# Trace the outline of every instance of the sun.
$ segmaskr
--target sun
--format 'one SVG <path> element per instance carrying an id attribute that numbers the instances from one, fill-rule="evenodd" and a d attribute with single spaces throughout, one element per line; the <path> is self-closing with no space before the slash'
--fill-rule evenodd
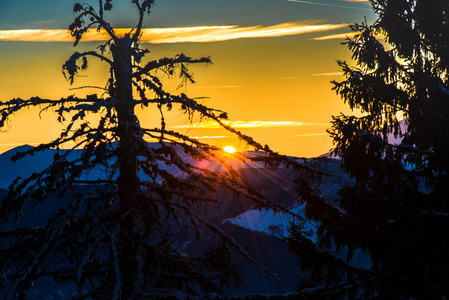
<path id="1" fill-rule="evenodd" d="M 225 146 L 227 147 L 223 147 L 223 150 L 228 153 L 231 154 L 235 153 L 236 151 L 236 149 L 234 147 L 230 146 Z"/>

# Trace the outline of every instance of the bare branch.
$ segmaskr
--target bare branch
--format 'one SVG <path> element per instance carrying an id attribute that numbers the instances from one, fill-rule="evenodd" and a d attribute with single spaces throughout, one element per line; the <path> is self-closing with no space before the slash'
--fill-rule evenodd
<path id="1" fill-rule="evenodd" d="M 95 51 L 89 51 L 81 53 L 77 52 L 76 52 L 66 61 L 62 67 L 64 76 L 69 80 L 72 85 L 74 80 L 75 75 L 79 72 L 80 69 L 83 70 L 87 69 L 87 56 L 91 56 L 96 57 L 103 61 L 107 62 L 111 67 L 113 63 L 110 59 L 100 54 L 99 54 Z M 82 65 L 78 67 L 78 60 L 82 58 Z"/>
<path id="2" fill-rule="evenodd" d="M 134 72 L 133 77 L 138 77 L 147 73 L 153 70 L 168 66 L 173 66 L 177 64 L 188 63 L 211 63 L 211 59 L 209 57 L 205 57 L 198 59 L 193 59 L 184 55 L 185 54 L 182 54 L 178 55 L 173 58 L 168 58 L 166 57 L 158 60 L 154 60 L 149 62 L 143 67 L 139 68 L 138 71 Z"/>
<path id="3" fill-rule="evenodd" d="M 109 23 L 105 21 L 104 17 L 103 10 L 102 0 L 99 0 L 99 15 L 91 5 L 81 6 L 79 3 L 75 4 L 74 12 L 81 12 L 75 19 L 75 21 L 71 24 L 69 28 L 76 40 L 74 45 L 76 46 L 81 39 L 84 33 L 92 26 L 96 24 L 100 24 L 99 25 L 98 29 L 104 28 L 110 37 L 115 41 L 119 38 L 116 36 L 112 27 Z M 87 25 L 83 25 L 84 23 L 83 18 L 87 16 L 93 18 L 92 22 Z"/>
<path id="4" fill-rule="evenodd" d="M 73 90 L 86 89 L 90 88 L 95 89 L 99 89 L 107 91 L 107 89 L 101 87 L 95 86 L 80 86 L 82 87 L 71 88 L 68 90 Z"/>
<path id="5" fill-rule="evenodd" d="M 272 277 L 278 281 L 280 281 L 279 277 L 264 266 L 258 262 L 245 251 L 240 244 L 237 243 L 234 238 L 226 234 L 220 229 L 215 225 L 205 220 L 193 212 L 190 207 L 180 203 L 166 201 L 164 200 L 159 200 L 155 199 L 155 201 L 168 205 L 180 208 L 188 215 L 195 219 L 205 226 L 210 230 L 216 235 L 220 237 L 226 244 L 231 246 L 235 248 L 238 252 L 238 253 L 242 255 L 256 265 L 262 270 Z"/>
<path id="6" fill-rule="evenodd" d="M 134 1 L 135 4 L 139 12 L 139 19 L 136 27 L 136 31 L 132 37 L 132 38 L 134 41 L 138 41 L 140 37 L 142 29 L 143 23 L 144 14 L 144 10 L 140 4 L 140 2 L 138 1 Z"/>
<path id="7" fill-rule="evenodd" d="M 95 100 L 84 99 L 71 96 L 67 98 L 61 98 L 60 100 L 42 99 L 38 97 L 33 97 L 27 100 L 24 100 L 20 98 L 15 98 L 6 102 L 0 102 L 0 127 L 4 126 L 6 121 L 8 121 L 10 116 L 23 108 L 40 106 L 47 104 L 50 106 L 45 108 L 46 110 L 50 107 L 61 106 L 65 104 L 80 103 L 95 103 Z"/>

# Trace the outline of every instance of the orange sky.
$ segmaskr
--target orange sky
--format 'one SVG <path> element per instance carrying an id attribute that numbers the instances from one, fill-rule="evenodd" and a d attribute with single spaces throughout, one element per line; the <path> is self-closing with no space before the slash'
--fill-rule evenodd
<path id="1" fill-rule="evenodd" d="M 191 66 L 197 84 L 190 84 L 179 91 L 192 97 L 206 96 L 205 104 L 228 112 L 232 124 L 261 143 L 269 145 L 273 150 L 290 155 L 311 157 L 326 153 L 333 145 L 325 132 L 330 125 L 331 116 L 348 109 L 331 88 L 330 80 L 343 80 L 335 60 L 348 60 L 350 56 L 339 35 L 348 33 L 347 23 L 363 21 L 364 16 L 372 16 L 365 1 L 340 1 L 336 0 L 306 1 L 247 1 L 258 3 L 258 10 L 244 18 L 235 13 L 222 11 L 228 6 L 221 3 L 221 10 L 216 12 L 218 6 L 197 6 L 206 11 L 199 13 L 195 6 L 200 0 L 192 0 L 192 14 L 197 18 L 190 18 L 185 8 L 165 2 L 155 8 L 153 13 L 156 17 L 146 25 L 150 28 L 143 36 L 144 46 L 151 50 L 150 60 L 183 52 L 190 57 L 211 56 L 213 64 L 208 66 Z M 25 98 L 35 96 L 57 98 L 72 94 L 81 95 L 98 91 L 92 90 L 68 90 L 83 85 L 104 86 L 108 72 L 101 63 L 91 60 L 89 70 L 71 86 L 62 75 L 61 66 L 74 51 L 92 50 L 100 43 L 101 35 L 89 34 L 89 42 L 81 43 L 75 50 L 68 41 L 68 35 L 61 24 L 73 18 L 71 11 L 54 15 L 46 9 L 40 20 L 36 14 L 20 23 L 10 17 L 16 7 L 0 5 L 0 44 L 0 102 L 16 97 Z M 56 138 L 62 126 L 54 121 L 54 116 L 50 113 L 43 114 L 40 120 L 36 110 L 27 110 L 16 114 L 8 131 L 0 133 L 0 152 L 22 144 L 36 144 Z M 167 116 L 168 125 L 210 143 L 222 146 L 230 144 L 241 150 L 246 149 L 232 135 L 207 123 L 194 124 L 189 128 L 186 117 L 175 111 Z M 150 126 L 159 116 L 155 111 L 140 112 L 141 124 Z M 121 27 L 130 27 L 126 20 L 134 18 L 119 14 L 110 16 Z M 48 5 L 58 5 L 56 1 L 47 0 Z M 17 5 L 30 0 L 18 0 Z M 211 18 L 210 13 L 217 13 L 216 18 Z M 65 10 L 66 3 L 59 9 Z"/>

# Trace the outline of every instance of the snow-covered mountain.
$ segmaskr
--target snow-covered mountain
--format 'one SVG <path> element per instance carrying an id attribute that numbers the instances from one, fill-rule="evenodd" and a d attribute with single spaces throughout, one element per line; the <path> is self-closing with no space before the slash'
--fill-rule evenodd
<path id="1" fill-rule="evenodd" d="M 27 156 L 15 162 L 11 161 L 11 158 L 18 152 L 24 152 L 34 148 L 28 145 L 24 145 L 12 149 L 0 155 L 0 189 L 7 189 L 17 177 L 27 178 L 35 172 L 40 172 L 44 170 L 52 163 L 57 152 L 56 150 L 49 150 L 37 152 L 32 156 Z M 89 178 L 93 179 L 95 178 L 106 179 L 104 172 L 100 167 L 87 174 L 84 179 Z M 76 150 L 68 155 L 67 160 L 73 160 L 80 156 L 82 150 Z M 62 156 L 68 150 L 59 150 Z"/>
<path id="2" fill-rule="evenodd" d="M 54 149 L 37 152 L 32 156 L 27 156 L 13 163 L 10 159 L 18 152 L 24 152 L 33 148 L 32 146 L 24 145 L 12 149 L 0 155 L 0 189 L 7 189 L 17 177 L 26 178 L 36 172 L 41 172 L 53 162 L 55 155 L 58 152 Z M 248 152 L 243 154 L 237 154 L 227 157 L 222 158 L 235 169 L 248 168 L 263 168 L 263 163 L 258 163 L 244 162 L 244 156 L 259 155 L 252 152 Z M 199 162 L 187 157 L 180 148 L 178 153 L 188 162 L 203 168 L 216 171 L 225 171 L 225 167 L 218 161 L 213 161 L 203 160 Z M 86 173 L 82 179 L 107 179 L 105 175 L 105 170 L 99 166 L 88 173 Z M 82 150 L 75 149 L 69 153 L 66 160 L 74 160 L 80 156 Z M 163 169 L 167 169 L 173 174 L 179 173 L 176 167 L 170 166 L 162 166 Z M 150 148 L 158 147 L 159 143 L 148 143 Z M 59 150 L 60 155 L 64 155 L 68 150 Z M 141 176 L 145 176 L 142 172 Z"/>
<path id="3" fill-rule="evenodd" d="M 294 175 L 290 170 L 276 169 L 268 169 L 261 163 L 249 163 L 238 157 L 228 157 L 227 162 L 240 171 L 242 175 L 249 184 L 273 202 L 287 206 L 295 213 L 299 215 L 304 215 L 304 206 L 299 200 L 293 184 Z M 269 210 L 259 210 L 250 204 L 240 200 L 222 208 L 217 219 L 221 219 L 223 223 L 227 222 L 241 227 L 279 237 L 287 236 L 288 223 L 292 220 L 291 216 L 282 213 L 276 214 Z M 15 162 L 11 162 L 11 157 L 18 152 L 22 152 L 32 149 L 32 146 L 25 145 L 14 148 L 0 155 L 0 189 L 7 189 L 16 177 L 26 178 L 33 173 L 42 171 L 53 162 L 57 150 L 47 150 L 36 153 L 32 156 L 27 156 Z M 342 183 L 332 179 L 325 179 L 317 186 L 321 191 L 322 195 L 329 201 L 335 201 L 337 191 Z M 315 163 L 317 168 L 325 170 L 334 175 L 341 175 L 339 169 L 339 161 L 335 159 L 322 159 Z M 206 161 L 194 162 L 200 167 L 217 171 L 225 170 L 221 163 L 215 161 Z M 85 179 L 106 179 L 104 170 L 97 168 L 85 175 Z M 67 160 L 76 159 L 81 154 L 81 150 L 74 150 L 68 155 Z M 149 143 L 149 147 L 157 147 L 158 143 Z M 310 232 L 314 231 L 315 224 L 310 224 Z M 228 197 L 219 193 L 216 197 Z M 246 153 L 242 155 L 258 155 L 253 153 Z M 61 155 L 68 150 L 59 150 Z M 176 169 L 168 171 L 176 173 Z"/>
<path id="4" fill-rule="evenodd" d="M 214 204 L 213 208 L 208 208 L 208 218 L 219 225 L 223 231 L 232 236 L 256 261 L 260 262 L 281 278 L 282 282 L 278 285 L 275 281 L 257 268 L 247 267 L 244 273 L 244 279 L 245 285 L 238 289 L 231 291 L 232 295 L 255 293 L 282 293 L 294 290 L 299 284 L 301 275 L 297 265 L 297 257 L 289 253 L 287 247 L 282 240 L 288 233 L 289 222 L 293 220 L 291 216 L 281 213 L 275 213 L 270 210 L 259 210 L 248 200 L 236 198 L 225 192 L 219 191 L 217 195 L 218 204 Z M 272 168 L 267 168 L 260 164 L 245 163 L 241 159 L 230 158 L 226 161 L 237 169 L 251 186 L 272 201 L 290 208 L 293 212 L 299 215 L 304 215 L 304 205 L 299 201 L 293 182 L 294 174 L 288 170 Z M 14 163 L 10 159 L 18 151 L 25 151 L 32 148 L 25 145 L 11 150 L 0 155 L 0 188 L 6 189 L 16 177 L 26 178 L 34 172 L 42 171 L 53 162 L 57 150 L 47 150 L 24 158 Z M 38 226 L 56 209 L 43 206 L 32 209 L 22 226 Z M 334 201 L 341 183 L 333 179 L 325 179 L 316 185 L 328 201 Z M 319 168 L 333 174 L 340 173 L 338 160 L 324 158 L 313 163 Z M 219 171 L 224 168 L 219 162 L 209 161 L 200 161 L 201 167 Z M 104 171 L 100 169 L 95 169 L 85 176 L 92 179 L 105 178 Z M 309 222 L 305 228 L 310 232 L 312 240 L 316 240 L 316 224 Z M 69 159 L 73 159 L 79 156 L 81 149 L 70 154 Z M 57 297 L 50 289 L 46 298 Z M 61 206 L 70 199 L 58 202 Z M 251 152 L 242 155 L 257 155 Z M 150 147 L 157 147 L 157 144 L 151 144 Z M 60 150 L 62 155 L 67 150 Z"/>

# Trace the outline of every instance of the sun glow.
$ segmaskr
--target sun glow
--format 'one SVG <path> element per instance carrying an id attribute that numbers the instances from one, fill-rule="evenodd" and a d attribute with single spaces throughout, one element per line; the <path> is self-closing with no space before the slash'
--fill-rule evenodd
<path id="1" fill-rule="evenodd" d="M 225 146 L 227 147 L 223 147 L 223 150 L 228 153 L 231 154 L 235 153 L 236 151 L 236 149 L 234 147 L 230 146 Z"/>

